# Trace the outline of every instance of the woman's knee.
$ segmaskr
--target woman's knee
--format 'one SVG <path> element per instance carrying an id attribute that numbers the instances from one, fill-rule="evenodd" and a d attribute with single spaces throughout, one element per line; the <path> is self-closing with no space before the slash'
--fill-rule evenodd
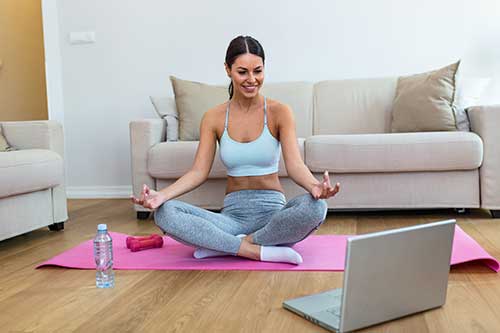
<path id="1" fill-rule="evenodd" d="M 156 225 L 162 229 L 166 233 L 168 233 L 169 226 L 173 223 L 174 220 L 173 217 L 178 206 L 178 200 L 168 200 L 158 207 L 155 211 L 153 216 Z"/>
<path id="2" fill-rule="evenodd" d="M 322 199 L 314 199 L 311 194 L 307 194 L 301 197 L 301 204 L 303 213 L 309 218 L 306 219 L 313 223 L 317 223 L 322 222 L 326 218 L 328 207 L 326 200 Z"/>
<path id="3" fill-rule="evenodd" d="M 326 200 L 324 199 L 318 199 L 320 200 L 315 200 L 317 201 L 316 206 L 317 206 L 316 208 L 318 215 L 322 221 L 325 220 L 328 212 L 328 205 Z"/>

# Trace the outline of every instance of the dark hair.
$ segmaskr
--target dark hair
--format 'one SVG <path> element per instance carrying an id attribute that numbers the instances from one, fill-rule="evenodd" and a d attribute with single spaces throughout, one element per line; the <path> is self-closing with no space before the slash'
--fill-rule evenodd
<path id="1" fill-rule="evenodd" d="M 225 62 L 230 69 L 237 57 L 243 54 L 250 53 L 261 57 L 264 65 L 265 60 L 265 56 L 263 48 L 261 44 L 255 39 L 249 36 L 244 36 L 240 35 L 231 41 L 226 52 Z M 230 100 L 233 95 L 233 85 L 231 80 L 228 90 Z"/>

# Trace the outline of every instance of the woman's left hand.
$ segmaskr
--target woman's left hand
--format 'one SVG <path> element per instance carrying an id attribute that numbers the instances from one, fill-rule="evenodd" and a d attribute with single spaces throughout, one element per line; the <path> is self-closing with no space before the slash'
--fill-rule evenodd
<path id="1" fill-rule="evenodd" d="M 334 188 L 331 184 L 327 170 L 323 175 L 323 182 L 319 183 L 315 185 L 314 186 L 311 191 L 312 196 L 316 199 L 327 199 L 335 195 L 339 192 L 340 188 L 340 183 L 336 183 Z"/>

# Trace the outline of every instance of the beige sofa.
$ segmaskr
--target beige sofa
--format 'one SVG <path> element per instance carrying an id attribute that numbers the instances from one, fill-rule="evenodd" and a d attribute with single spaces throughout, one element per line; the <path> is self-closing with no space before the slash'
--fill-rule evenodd
<path id="1" fill-rule="evenodd" d="M 7 152 L 0 152 L 0 240 L 28 232 L 41 227 L 48 226 L 50 230 L 62 230 L 65 222 L 68 218 L 64 176 L 64 149 L 63 130 L 61 125 L 54 121 L 16 121 L 14 122 L 0 122 L 3 134 L 11 146 L 19 150 Z"/>
<path id="2" fill-rule="evenodd" d="M 296 116 L 298 144 L 306 164 L 319 180 L 324 169 L 333 174 L 333 181 L 342 183 L 342 190 L 338 195 L 328 200 L 329 209 L 359 210 L 441 208 L 488 208 L 497 218 L 500 208 L 500 106 L 481 106 L 468 109 L 473 132 L 444 132 L 390 133 L 391 111 L 397 84 L 397 77 L 383 78 L 324 81 L 316 83 L 298 82 L 266 84 L 262 91 L 264 95 L 281 101 L 291 106 Z M 157 190 L 168 186 L 185 173 L 192 165 L 198 142 L 194 141 L 175 141 L 177 134 L 177 116 L 174 99 L 164 100 L 165 110 L 163 119 L 144 119 L 130 122 L 133 193 L 139 196 L 143 183 Z M 220 209 L 223 202 L 226 172 L 218 153 L 208 180 L 202 186 L 180 197 L 181 200 L 210 209 Z M 279 173 L 288 199 L 305 191 L 287 177 L 282 158 Z M 138 218 L 148 218 L 148 210 L 135 204 Z"/>

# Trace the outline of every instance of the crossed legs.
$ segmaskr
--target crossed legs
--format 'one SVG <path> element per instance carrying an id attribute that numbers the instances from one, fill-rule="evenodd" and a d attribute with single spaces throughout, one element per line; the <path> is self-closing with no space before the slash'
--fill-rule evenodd
<path id="1" fill-rule="evenodd" d="M 273 259 L 268 261 L 280 261 L 280 256 L 284 255 L 287 262 L 300 263 L 301 259 L 285 248 L 279 249 L 274 245 L 290 246 L 304 239 L 318 228 L 325 219 L 327 211 L 327 206 L 325 200 L 316 200 L 309 194 L 304 194 L 293 199 L 272 213 L 270 219 L 261 227 L 255 230 L 256 224 L 252 225 L 250 215 L 247 222 L 242 222 L 221 213 L 216 213 L 176 200 L 171 200 L 166 202 L 156 210 L 154 215 L 155 223 L 162 229 L 164 233 L 185 244 L 192 246 L 258 260 Z M 249 234 L 245 238 L 236 236 L 241 234 Z"/>

